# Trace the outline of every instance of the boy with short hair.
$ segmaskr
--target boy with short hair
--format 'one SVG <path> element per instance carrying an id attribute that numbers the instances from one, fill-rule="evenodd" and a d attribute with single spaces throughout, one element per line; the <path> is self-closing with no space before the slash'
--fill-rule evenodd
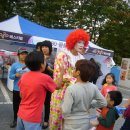
<path id="1" fill-rule="evenodd" d="M 116 120 L 117 120 L 119 116 L 116 110 L 115 106 L 119 105 L 122 101 L 122 96 L 121 92 L 117 91 L 112 91 L 108 92 L 108 93 L 106 97 L 107 103 L 107 107 L 102 108 L 101 115 L 101 116 L 97 118 L 99 123 L 96 128 L 96 130 L 113 130 L 114 125 Z"/>
<path id="2" fill-rule="evenodd" d="M 25 62 L 26 66 L 30 69 L 30 72 L 25 73 L 21 78 L 18 84 L 20 91 L 21 98 L 21 102 L 19 107 L 17 125 L 17 130 L 41 130 L 42 113 L 43 109 L 43 105 L 45 100 L 46 94 L 47 91 L 54 92 L 56 88 L 56 84 L 53 81 L 51 77 L 45 74 L 41 73 L 42 72 L 45 70 L 45 66 L 46 66 L 44 59 L 44 55 L 40 52 L 35 52 L 32 52 L 26 57 Z"/>
<path id="3" fill-rule="evenodd" d="M 91 79 L 95 72 L 95 67 L 91 62 L 86 60 L 87 59 L 85 59 L 77 61 L 75 67 L 76 67 L 73 73 L 73 76 L 77 79 L 75 84 L 68 87 L 67 87 L 64 98 L 62 106 L 62 111 L 64 120 L 63 129 L 64 130 L 87 130 L 90 128 L 89 111 L 90 108 L 101 107 L 103 107 L 107 105 L 105 98 L 102 95 L 98 89 L 98 87 L 89 81 Z M 95 100 L 97 101 L 92 101 Z"/>
<path id="4" fill-rule="evenodd" d="M 21 100 L 19 92 L 18 82 L 23 74 L 24 73 L 30 70 L 27 68 L 25 68 L 25 59 L 28 54 L 28 50 L 25 48 L 19 48 L 17 53 L 18 57 L 18 62 L 15 62 L 11 67 L 9 74 L 9 78 L 13 80 L 14 80 L 13 85 L 13 107 L 14 117 L 13 121 L 10 125 L 10 128 L 14 128 L 16 126 L 17 122 L 17 114 L 19 107 L 19 105 Z"/>

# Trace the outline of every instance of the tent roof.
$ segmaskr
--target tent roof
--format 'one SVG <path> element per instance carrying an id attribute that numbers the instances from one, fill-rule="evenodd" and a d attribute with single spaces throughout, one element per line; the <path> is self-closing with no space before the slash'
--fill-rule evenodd
<path id="1" fill-rule="evenodd" d="M 9 19 L 2 22 L 0 22 L 0 30 L 21 34 L 35 36 L 40 38 L 44 38 L 52 40 L 61 41 L 65 42 L 65 40 L 67 36 L 72 30 L 73 29 L 53 29 L 47 28 L 43 26 L 37 24 L 26 19 L 25 19 L 22 17 L 18 15 L 15 16 Z M 7 44 L 8 44 L 8 50 L 11 50 L 12 51 L 10 46 L 9 45 L 14 45 L 12 46 L 16 45 L 17 46 L 16 49 L 19 46 L 23 46 L 25 45 L 25 46 L 30 47 L 28 46 L 27 45 L 29 44 L 24 44 L 24 45 L 22 44 L 17 43 L 17 44 L 10 41 L 6 41 L 6 45 L 4 40 L 0 40 L 1 47 L 0 47 L 1 49 L 5 49 L 6 48 L 7 50 Z M 92 48 L 98 49 L 101 50 L 113 52 L 113 51 L 102 48 L 96 45 L 91 42 L 89 42 L 89 47 Z"/>
<path id="2" fill-rule="evenodd" d="M 61 41 L 65 41 L 66 37 L 72 30 L 73 29 L 50 29 L 37 24 L 26 19 L 25 19 L 22 17 L 18 15 L 15 16 L 9 19 L 2 22 L 0 22 L 0 30 L 11 32 L 22 34 L 25 34 L 33 36 L 43 37 L 47 38 Z"/>

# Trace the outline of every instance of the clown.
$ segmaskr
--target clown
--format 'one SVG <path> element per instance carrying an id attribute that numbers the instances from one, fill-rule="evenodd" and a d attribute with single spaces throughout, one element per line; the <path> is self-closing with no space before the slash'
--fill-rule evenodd
<path id="1" fill-rule="evenodd" d="M 73 76 L 73 72 L 75 64 L 78 60 L 83 59 L 85 58 L 80 54 L 82 52 L 83 48 L 88 46 L 89 36 L 83 29 L 78 29 L 76 30 L 75 30 L 69 34 L 66 40 L 66 47 L 67 49 L 61 52 L 60 51 L 58 55 L 57 53 L 57 56 L 55 60 L 54 67 L 54 73 L 53 77 L 55 82 L 59 82 L 59 79 L 61 79 L 61 68 L 63 68 L 63 76 L 62 80 L 60 84 L 61 84 L 61 89 L 54 92 L 51 97 L 50 115 L 50 119 L 49 128 L 51 130 L 62 130 L 62 120 L 61 103 L 64 96 L 65 91 L 67 87 L 75 82 L 75 78 Z"/>

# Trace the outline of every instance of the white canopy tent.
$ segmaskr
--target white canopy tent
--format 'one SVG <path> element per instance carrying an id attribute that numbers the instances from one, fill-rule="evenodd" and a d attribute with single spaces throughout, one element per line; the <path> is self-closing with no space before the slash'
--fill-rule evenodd
<path id="1" fill-rule="evenodd" d="M 52 42 L 53 46 L 53 48 L 58 48 L 62 49 L 65 48 L 65 40 L 67 36 L 72 30 L 73 29 L 50 29 L 39 25 L 35 23 L 23 18 L 23 17 L 17 15 L 5 21 L 1 22 L 0 23 L 0 49 L 16 52 L 19 47 L 22 46 L 23 46 L 30 50 L 34 49 L 35 46 L 37 42 L 43 41 L 45 40 L 49 40 Z M 110 72 L 110 66 L 111 66 L 109 62 L 113 63 L 112 57 L 113 57 L 114 52 L 110 50 L 105 49 L 96 45 L 91 42 L 89 42 L 89 47 L 88 45 L 87 51 L 85 55 L 86 58 L 89 59 L 93 57 L 95 60 L 101 64 L 101 68 L 104 75 L 103 74 L 102 79 L 106 74 L 106 73 Z M 108 65 L 108 63 L 109 64 L 109 68 Z"/>
<path id="2" fill-rule="evenodd" d="M 18 45 L 19 46 L 23 46 L 31 48 L 35 47 L 32 45 L 36 45 L 37 42 L 45 40 L 49 40 L 53 42 L 53 47 L 58 48 L 64 48 L 65 42 L 65 40 L 67 36 L 72 30 L 73 29 L 53 29 L 47 28 L 43 26 L 41 26 L 22 17 L 18 15 L 15 16 L 9 19 L 2 22 L 0 22 L 0 49 L 4 49 L 12 51 L 16 51 Z M 113 53 L 113 51 L 102 48 L 90 42 L 89 45 L 90 48 L 94 48 L 99 49 Z"/>

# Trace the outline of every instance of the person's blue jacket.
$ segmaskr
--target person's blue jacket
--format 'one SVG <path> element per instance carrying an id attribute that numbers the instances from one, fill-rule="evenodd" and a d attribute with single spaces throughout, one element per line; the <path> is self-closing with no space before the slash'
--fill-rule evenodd
<path id="1" fill-rule="evenodd" d="M 27 68 L 23 69 L 25 66 L 25 64 L 21 64 L 20 62 L 18 62 L 14 63 L 11 67 L 10 73 L 9 74 L 9 78 L 13 80 L 14 80 L 13 90 L 15 91 L 19 91 L 18 82 L 20 78 L 18 78 L 16 77 L 16 73 L 24 73 L 30 70 Z"/>

